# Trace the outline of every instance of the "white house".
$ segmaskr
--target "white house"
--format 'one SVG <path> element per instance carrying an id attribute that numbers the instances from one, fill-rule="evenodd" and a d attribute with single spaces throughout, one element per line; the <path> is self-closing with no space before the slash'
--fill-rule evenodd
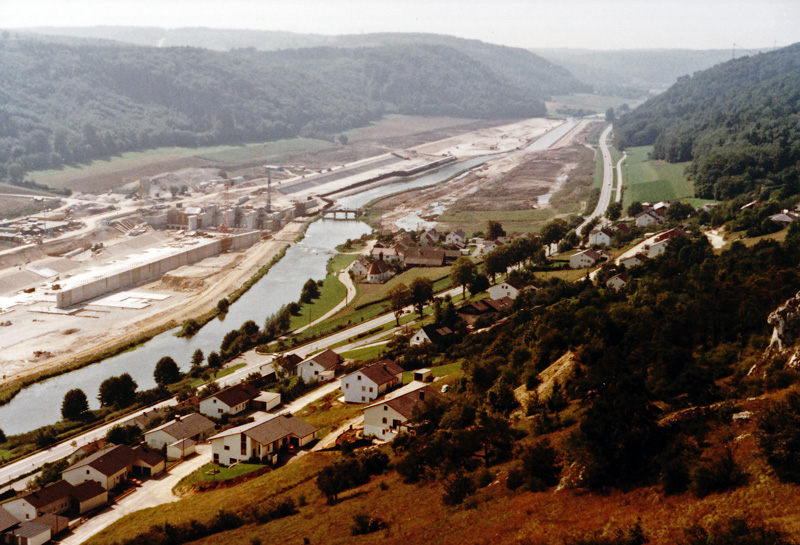
<path id="1" fill-rule="evenodd" d="M 306 382 L 323 382 L 331 380 L 335 377 L 335 374 L 344 358 L 329 349 L 304 360 L 297 365 L 297 373 Z"/>
<path id="2" fill-rule="evenodd" d="M 464 232 L 460 229 L 450 232 L 446 235 L 445 240 L 446 244 L 460 247 L 464 247 L 466 244 L 466 236 Z"/>
<path id="3" fill-rule="evenodd" d="M 13 540 L 7 543 L 13 543 L 16 545 L 42 545 L 50 541 L 52 535 L 50 526 L 36 522 L 23 522 L 20 526 L 7 533 L 7 536 Z"/>
<path id="4" fill-rule="evenodd" d="M 387 398 L 366 407 L 364 411 L 364 435 L 387 441 L 394 439 L 402 431 L 408 429 L 408 421 L 412 417 L 414 406 L 419 403 L 438 396 L 434 388 L 424 383 L 418 382 L 413 382 L 391 394 L 387 395 Z"/>
<path id="5" fill-rule="evenodd" d="M 522 278 L 518 276 L 511 276 L 504 281 L 493 286 L 492 286 L 487 290 L 491 299 L 498 300 L 508 296 L 512 300 L 517 298 L 519 294 L 529 291 L 534 287 Z"/>
<path id="6" fill-rule="evenodd" d="M 118 445 L 95 453 L 73 464 L 62 472 L 62 478 L 69 483 L 76 486 L 87 481 L 95 481 L 106 490 L 111 490 L 125 480 L 131 472 L 147 477 L 154 476 L 164 471 L 165 467 L 165 460 L 156 452 L 148 448 L 139 447 L 132 449 L 124 445 Z"/>
<path id="7" fill-rule="evenodd" d="M 434 245 L 440 241 L 441 235 L 434 229 L 426 229 L 419 237 L 419 243 L 423 245 Z"/>
<path id="8" fill-rule="evenodd" d="M 384 360 L 358 370 L 342 378 L 340 388 L 343 393 L 346 402 L 355 403 L 364 403 L 373 401 L 390 389 L 402 384 L 403 368 L 391 360 Z"/>
<path id="9" fill-rule="evenodd" d="M 314 440 L 317 429 L 296 417 L 289 415 L 270 415 L 266 420 L 250 423 L 227 430 L 210 438 L 214 463 L 227 466 L 242 461 L 254 459 L 276 463 L 281 449 L 289 451 L 301 448 Z"/>
<path id="10" fill-rule="evenodd" d="M 160 449 L 167 445 L 169 459 L 182 458 L 195 452 L 195 445 L 207 439 L 213 432 L 215 424 L 200 413 L 193 413 L 188 415 L 175 417 L 175 419 L 149 431 L 145 432 L 144 439 L 149 446 L 155 449 Z M 169 449 L 174 444 L 175 448 Z"/>
<path id="11" fill-rule="evenodd" d="M 394 270 L 381 259 L 380 258 L 372 263 L 366 275 L 366 283 L 383 283 L 389 280 L 394 274 Z"/>
<path id="12" fill-rule="evenodd" d="M 623 266 L 629 268 L 635 267 L 643 264 L 649 259 L 648 256 L 642 253 L 636 253 L 635 255 L 624 258 L 619 260 L 618 264 Z"/>
<path id="13" fill-rule="evenodd" d="M 600 253 L 594 250 L 588 249 L 576 253 L 570 256 L 570 267 L 575 269 L 591 267 L 597 264 L 603 257 Z"/>
<path id="14" fill-rule="evenodd" d="M 71 499 L 74 488 L 69 482 L 62 480 L 48 485 L 41 489 L 15 498 L 3 504 L 5 509 L 20 521 L 31 521 L 41 515 L 50 513 L 59 514 L 68 511 L 71 505 Z"/>
<path id="15" fill-rule="evenodd" d="M 604 227 L 597 226 L 589 233 L 588 240 L 588 245 L 610 245 L 614 234 L 612 230 Z"/>
<path id="16" fill-rule="evenodd" d="M 501 244 L 495 241 L 487 241 L 478 244 L 474 255 L 478 256 L 481 255 L 485 255 L 493 251 L 501 245 Z"/>
<path id="17" fill-rule="evenodd" d="M 661 214 L 654 210 L 648 209 L 636 215 L 634 223 L 638 227 L 647 227 L 654 224 L 659 224 L 664 222 L 664 218 Z"/>
<path id="18" fill-rule="evenodd" d="M 361 279 L 365 277 L 369 269 L 369 263 L 363 259 L 356 259 L 350 266 L 348 270 L 352 274 L 353 278 L 357 279 Z"/>
<path id="19" fill-rule="evenodd" d="M 249 407 L 254 399 L 258 397 L 260 393 L 258 389 L 244 382 L 223 389 L 201 400 L 199 405 L 201 413 L 213 417 L 218 418 L 225 414 L 229 414 L 234 415 L 240 413 Z"/>
<path id="20" fill-rule="evenodd" d="M 653 258 L 664 253 L 668 245 L 673 238 L 682 237 L 688 237 L 688 234 L 680 228 L 673 228 L 658 234 L 653 237 L 649 242 L 644 245 L 648 257 Z"/>
<path id="21" fill-rule="evenodd" d="M 628 274 L 623 272 L 612 277 L 606 281 L 606 286 L 615 291 L 620 291 L 627 283 L 629 279 Z"/>
<path id="22" fill-rule="evenodd" d="M 430 324 L 420 328 L 409 341 L 410 345 L 421 345 L 427 343 L 438 344 L 450 336 L 454 334 L 450 328 L 441 324 Z"/>

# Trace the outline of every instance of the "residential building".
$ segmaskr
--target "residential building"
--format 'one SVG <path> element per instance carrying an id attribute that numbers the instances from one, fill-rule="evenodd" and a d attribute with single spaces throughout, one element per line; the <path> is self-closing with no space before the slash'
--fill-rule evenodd
<path id="1" fill-rule="evenodd" d="M 403 369 L 392 360 L 383 360 L 358 370 L 342 378 L 340 389 L 344 394 L 345 402 L 356 403 L 364 403 L 373 401 L 386 392 L 402 384 L 403 378 Z"/>
<path id="2" fill-rule="evenodd" d="M 780 213 L 769 216 L 769 219 L 773 222 L 778 223 L 785 227 L 798 219 L 798 215 L 787 210 L 784 210 Z"/>
<path id="3" fill-rule="evenodd" d="M 444 342 L 454 335 L 453 331 L 448 327 L 441 324 L 429 324 L 421 327 L 408 342 L 412 345 L 419 345 L 427 343 L 440 344 Z"/>
<path id="4" fill-rule="evenodd" d="M 298 364 L 298 375 L 306 382 L 325 382 L 333 379 L 339 368 L 340 364 L 344 361 L 343 358 L 333 351 L 328 349 L 305 360 Z"/>
<path id="5" fill-rule="evenodd" d="M 348 269 L 354 279 L 359 280 L 366 277 L 370 264 L 364 259 L 357 259 L 352 263 Z"/>
<path id="6" fill-rule="evenodd" d="M 440 248 L 426 248 L 412 247 L 405 250 L 403 257 L 404 264 L 408 267 L 420 266 L 423 267 L 437 267 L 444 266 L 446 257 L 446 251 Z"/>
<path id="7" fill-rule="evenodd" d="M 450 232 L 446 235 L 445 240 L 446 244 L 463 248 L 466 244 L 466 236 L 464 232 L 460 229 Z"/>
<path id="8" fill-rule="evenodd" d="M 106 490 L 110 490 L 126 480 L 129 474 L 132 473 L 146 477 L 154 476 L 164 471 L 165 467 L 164 459 L 156 452 L 148 447 L 139 447 L 132 449 L 124 445 L 119 445 L 103 450 L 89 456 L 73 464 L 62 472 L 62 478 L 66 481 L 75 486 L 87 481 L 95 481 Z"/>
<path id="9" fill-rule="evenodd" d="M 296 354 L 292 353 L 293 354 L 286 354 L 278 357 L 275 363 L 278 366 L 288 373 L 289 376 L 297 376 L 297 367 L 299 363 L 303 361 L 302 357 Z"/>
<path id="10" fill-rule="evenodd" d="M 570 256 L 570 267 L 574 269 L 592 267 L 601 261 L 603 257 L 601 253 L 591 249 L 587 249 L 576 253 Z"/>
<path id="11" fill-rule="evenodd" d="M 72 494 L 74 490 L 74 486 L 68 482 L 61 480 L 37 490 L 15 498 L 3 504 L 4 508 L 19 521 L 30 521 L 42 515 L 50 513 L 60 514 L 68 511 L 72 503 Z"/>
<path id="12" fill-rule="evenodd" d="M 647 227 L 654 224 L 659 224 L 665 221 L 664 217 L 659 213 L 652 209 L 648 209 L 641 212 L 634 217 L 634 222 L 637 227 Z"/>
<path id="13" fill-rule="evenodd" d="M 52 536 L 50 526 L 41 523 L 33 522 L 24 522 L 19 526 L 6 534 L 14 540 L 10 542 L 16 545 L 42 545 L 48 542 Z"/>
<path id="14" fill-rule="evenodd" d="M 225 431 L 210 438 L 214 463 L 227 466 L 238 462 L 252 459 L 277 463 L 280 450 L 289 451 L 301 448 L 314 440 L 317 429 L 296 417 L 289 415 L 271 415 L 268 419 L 236 427 Z"/>
<path id="15" fill-rule="evenodd" d="M 510 276 L 504 281 L 490 287 L 487 291 L 492 299 L 498 300 L 507 297 L 513 300 L 517 298 L 521 294 L 535 289 L 531 283 L 519 276 Z"/>
<path id="16" fill-rule="evenodd" d="M 597 226 L 589 232 L 588 241 L 588 245 L 610 245 L 614 236 L 614 232 L 610 228 Z"/>
<path id="17" fill-rule="evenodd" d="M 364 413 L 365 420 L 364 427 L 364 436 L 372 436 L 383 441 L 392 441 L 400 432 L 409 429 L 408 423 L 413 414 L 414 407 L 419 403 L 438 397 L 437 393 L 433 387 L 421 382 L 413 382 L 391 394 L 385 399 L 372 404 L 365 408 Z"/>
<path id="18" fill-rule="evenodd" d="M 366 275 L 366 283 L 383 283 L 389 280 L 394 274 L 394 270 L 384 262 L 382 258 L 380 258 L 372 263 Z"/>
<path id="19" fill-rule="evenodd" d="M 182 458 L 195 452 L 195 445 L 204 441 L 214 432 L 215 423 L 199 413 L 194 413 L 184 416 L 178 416 L 173 420 L 144 433 L 144 439 L 146 444 L 155 449 L 160 449 L 166 446 L 168 451 L 168 459 Z"/>
<path id="20" fill-rule="evenodd" d="M 251 403 L 260 393 L 258 389 L 245 382 L 228 387 L 210 395 L 200 401 L 200 413 L 213 417 L 218 418 L 225 414 L 235 415 L 241 413 L 249 407 Z"/>
<path id="21" fill-rule="evenodd" d="M 649 258 L 653 258 L 664 253 L 668 244 L 673 238 L 682 237 L 688 237 L 688 234 L 680 228 L 673 228 L 658 234 L 651 238 L 649 242 L 643 246 Z"/>
<path id="22" fill-rule="evenodd" d="M 620 259 L 617 263 L 629 269 L 643 264 L 649 259 L 647 255 L 639 252 L 632 256 Z"/>
<path id="23" fill-rule="evenodd" d="M 628 283 L 629 279 L 628 274 L 623 272 L 612 277 L 606 281 L 606 286 L 615 291 L 620 291 Z"/>
<path id="24" fill-rule="evenodd" d="M 426 246 L 431 246 L 437 244 L 441 238 L 441 235 L 434 229 L 426 229 L 419 237 L 419 243 Z"/>
<path id="25" fill-rule="evenodd" d="M 478 301 L 471 302 L 458 309 L 457 313 L 460 319 L 465 322 L 468 326 L 474 326 L 480 317 L 486 317 L 493 320 L 502 312 L 510 309 L 513 305 L 513 300 L 509 297 L 503 297 L 497 300 L 490 298 L 483 299 Z"/>

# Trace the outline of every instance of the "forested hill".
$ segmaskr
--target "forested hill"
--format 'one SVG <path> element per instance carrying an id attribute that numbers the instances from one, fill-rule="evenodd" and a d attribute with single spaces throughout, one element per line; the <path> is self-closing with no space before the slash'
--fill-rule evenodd
<path id="1" fill-rule="evenodd" d="M 304 34 L 280 31 L 196 28 L 165 29 L 154 27 L 81 27 L 67 28 L 41 27 L 26 30 L 35 34 L 79 38 L 113 40 L 121 42 L 158 47 L 190 46 L 220 51 L 247 48 L 268 51 L 317 47 L 355 48 L 372 47 L 434 45 L 450 47 L 468 56 L 493 72 L 501 79 L 541 98 L 551 94 L 562 94 L 591 90 L 590 86 L 575 79 L 568 70 L 525 49 L 507 47 L 483 42 L 442 35 L 418 33 L 382 33 L 330 36 L 315 34 Z"/>
<path id="2" fill-rule="evenodd" d="M 730 61 L 694 75 L 682 78 L 665 93 L 649 100 L 615 124 L 617 143 L 621 146 L 654 145 L 653 157 L 673 162 L 691 161 L 698 195 L 705 197 L 731 197 L 759 187 L 782 186 L 790 195 L 800 191 L 798 176 L 800 172 L 800 43 L 771 52 Z"/>
<path id="3" fill-rule="evenodd" d="M 545 115 L 545 109 L 533 82 L 527 88 L 500 78 L 490 68 L 460 51 L 440 45 L 403 45 L 345 49 L 319 48 L 266 52 L 249 49 L 221 52 L 191 48 L 154 48 L 112 44 L 73 45 L 5 36 L 0 43 L 0 162 L 17 179 L 21 170 L 28 171 L 110 155 L 122 151 L 169 146 L 189 146 L 270 140 L 296 136 L 331 137 L 342 131 L 367 124 L 387 113 L 455 116 L 473 118 L 507 118 Z"/>

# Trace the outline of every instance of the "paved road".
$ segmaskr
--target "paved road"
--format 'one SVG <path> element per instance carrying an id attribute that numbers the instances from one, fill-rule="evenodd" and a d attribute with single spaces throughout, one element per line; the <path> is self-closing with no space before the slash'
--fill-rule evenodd
<path id="1" fill-rule="evenodd" d="M 592 220 L 603 216 L 610 202 L 613 186 L 614 177 L 613 172 L 613 166 L 607 140 L 612 130 L 612 125 L 609 125 L 600 136 L 600 148 L 603 158 L 603 181 L 600 196 L 596 207 L 592 214 L 575 230 L 580 237 L 585 226 Z"/>
<path id="2" fill-rule="evenodd" d="M 623 155 L 618 162 L 616 166 L 617 174 L 617 184 L 616 186 L 617 190 L 615 200 L 615 202 L 621 202 L 622 196 L 623 184 L 622 165 L 627 157 L 627 153 L 623 151 Z"/>

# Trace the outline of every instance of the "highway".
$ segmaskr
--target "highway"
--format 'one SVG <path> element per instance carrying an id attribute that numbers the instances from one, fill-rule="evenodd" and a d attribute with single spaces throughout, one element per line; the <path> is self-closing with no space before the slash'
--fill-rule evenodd
<path id="1" fill-rule="evenodd" d="M 576 231 L 580 237 L 583 230 L 593 219 L 602 217 L 605 213 L 607 208 L 610 203 L 614 182 L 613 166 L 610 152 L 607 140 L 614 126 L 610 125 L 601 134 L 599 144 L 603 159 L 603 179 L 600 196 L 597 204 L 591 215 L 580 225 Z M 618 189 L 617 196 L 617 200 L 621 199 L 621 194 Z"/>

